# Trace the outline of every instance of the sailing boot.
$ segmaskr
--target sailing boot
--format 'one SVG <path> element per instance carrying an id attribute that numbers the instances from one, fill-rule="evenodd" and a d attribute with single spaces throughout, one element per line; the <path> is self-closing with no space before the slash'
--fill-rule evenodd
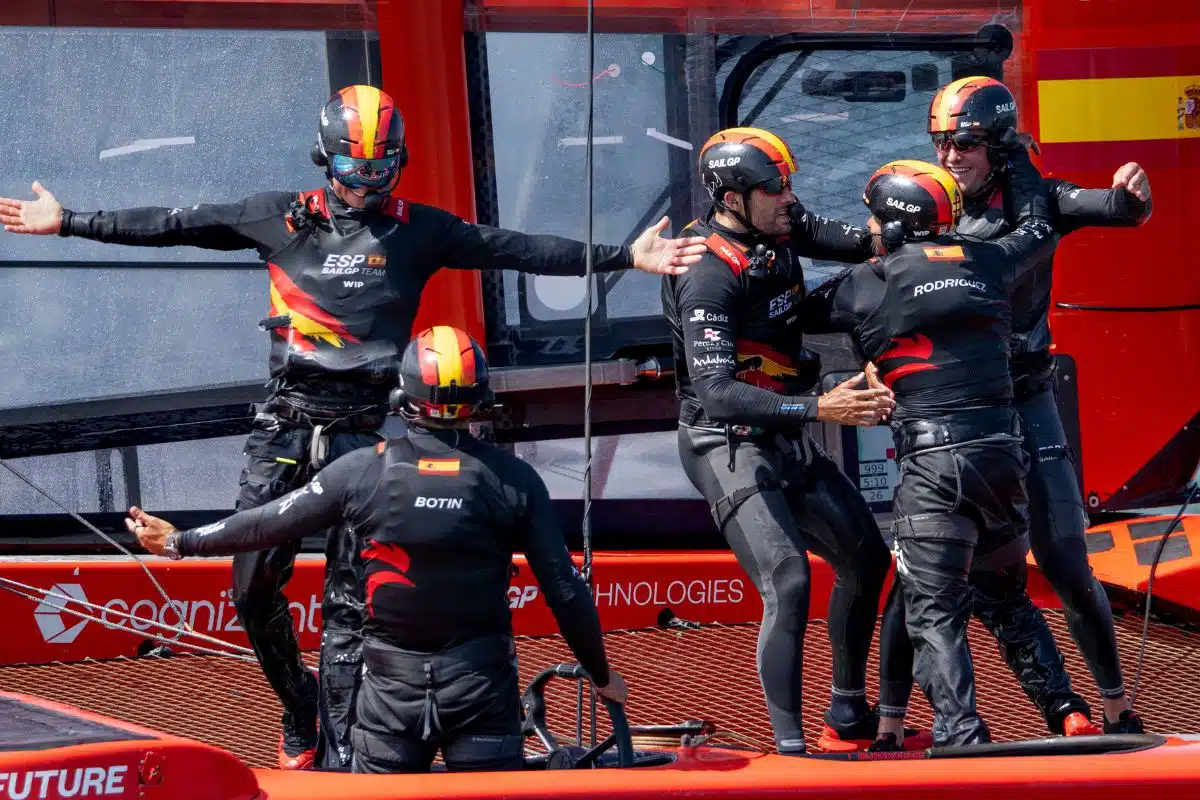
<path id="1" fill-rule="evenodd" d="M 877 740 L 879 720 L 878 704 L 875 704 L 866 713 L 850 724 L 839 723 L 828 710 L 825 715 L 823 730 L 818 740 L 818 745 L 824 752 L 849 752 L 867 750 L 873 746 Z M 902 750 L 922 750 L 933 746 L 933 735 L 928 731 L 905 727 Z"/>
<path id="2" fill-rule="evenodd" d="M 317 722 L 315 714 L 311 719 L 307 718 L 302 722 L 289 712 L 284 712 L 282 725 L 283 731 L 280 738 L 278 761 L 279 768 L 285 770 L 313 770 L 318 742 Z"/>
<path id="3" fill-rule="evenodd" d="M 1121 713 L 1117 722 L 1111 722 L 1105 717 L 1103 733 L 1107 734 L 1142 734 L 1145 732 L 1141 718 L 1136 712 L 1131 709 L 1125 709 Z"/>

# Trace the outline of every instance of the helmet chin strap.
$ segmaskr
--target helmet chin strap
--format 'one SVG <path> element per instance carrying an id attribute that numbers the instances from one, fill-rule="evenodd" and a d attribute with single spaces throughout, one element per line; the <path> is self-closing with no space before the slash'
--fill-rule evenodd
<path id="1" fill-rule="evenodd" d="M 369 192 L 363 199 L 363 206 L 364 210 L 376 213 L 382 210 L 387 200 L 390 196 L 390 193 L 374 192 Z"/>

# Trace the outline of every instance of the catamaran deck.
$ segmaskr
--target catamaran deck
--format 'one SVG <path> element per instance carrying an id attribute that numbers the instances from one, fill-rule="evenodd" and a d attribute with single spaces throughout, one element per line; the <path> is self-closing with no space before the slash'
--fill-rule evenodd
<path id="1" fill-rule="evenodd" d="M 0 688 L 51 699 L 225 748 L 255 767 L 274 766 L 281 708 L 254 664 L 217 656 L 178 655 L 171 658 L 145 658 L 0 668 Z M 705 718 L 742 743 L 772 750 L 770 729 L 755 672 L 756 624 L 707 626 L 695 630 L 657 629 L 614 632 L 605 636 L 611 659 L 630 684 L 628 715 L 632 724 L 665 724 Z M 1200 634 L 1152 622 L 1137 707 L 1151 732 L 1195 731 L 1200 712 Z M 1046 736 L 1046 727 L 998 656 L 994 641 L 978 623 L 972 623 L 971 639 L 978 679 L 979 706 L 997 741 Z M 810 748 L 815 746 L 830 688 L 830 653 L 824 623 L 810 622 L 805 655 L 804 715 Z M 523 686 L 544 666 L 573 659 L 560 637 L 517 637 Z M 1100 705 L 1094 684 L 1068 635 L 1062 611 L 1045 611 L 1047 619 L 1060 642 L 1077 689 L 1090 701 L 1099 720 Z M 551 729 L 564 739 L 574 737 L 576 698 L 573 683 L 556 679 L 547 690 Z M 1128 681 L 1132 683 L 1141 632 L 1141 618 L 1132 615 L 1118 619 L 1117 634 Z M 918 689 L 914 691 L 910 721 L 926 727 L 932 722 L 929 707 Z M 877 675 L 876 651 L 872 653 L 870 675 Z M 602 731 L 607 728 L 603 708 L 597 712 Z M 872 700 L 877 688 L 869 684 Z"/>

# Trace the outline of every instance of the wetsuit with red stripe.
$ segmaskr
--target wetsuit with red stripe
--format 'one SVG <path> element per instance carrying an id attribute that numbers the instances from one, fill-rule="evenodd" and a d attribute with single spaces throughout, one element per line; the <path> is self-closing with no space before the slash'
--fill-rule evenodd
<path id="1" fill-rule="evenodd" d="M 764 608 L 758 643 L 759 673 L 778 751 L 792 754 L 805 752 L 802 718 L 803 649 L 810 591 L 810 550 L 832 565 L 836 578 L 829 598 L 828 631 L 833 650 L 833 702 L 825 718 L 842 739 L 874 738 L 876 722 L 865 701 L 866 669 L 882 585 L 891 561 L 885 543 L 859 490 L 805 432 L 805 423 L 816 418 L 820 358 L 802 345 L 804 285 L 800 256 L 859 263 L 870 256 L 870 238 L 864 230 L 802 212 L 794 214 L 793 235 L 776 239 L 737 233 L 722 226 L 711 216 L 689 228 L 709 240 L 709 251 L 683 275 L 664 279 L 662 302 L 674 343 L 677 391 L 681 401 L 678 447 L 685 474 L 710 505 L 718 527 L 761 596 Z M 906 639 L 903 648 L 881 642 L 881 660 L 895 649 L 912 655 Z M 905 638 L 902 625 L 890 631 Z"/>
<path id="2" fill-rule="evenodd" d="M 461 430 L 438 430 L 412 424 L 408 436 L 346 454 L 289 495 L 179 536 L 180 555 L 213 556 L 271 548 L 342 523 L 356 532 L 353 541 L 365 563 L 364 683 L 352 736 L 355 772 L 424 771 L 441 747 L 451 768 L 500 769 L 521 767 L 520 711 L 509 596 L 510 572 L 514 551 L 523 553 L 569 647 L 598 686 L 608 685 L 609 673 L 598 616 L 589 589 L 572 563 L 544 482 L 530 464 Z"/>
<path id="3" fill-rule="evenodd" d="M 347 206 L 328 188 L 305 193 L 265 192 L 238 203 L 174 208 L 141 208 L 89 213 L 63 211 L 62 234 L 118 244 L 165 247 L 184 245 L 216 250 L 256 249 L 268 268 L 270 280 L 269 314 L 290 317 L 290 326 L 273 329 L 269 368 L 283 395 L 294 395 L 304 403 L 332 403 L 345 406 L 383 404 L 394 385 L 394 360 L 407 343 L 425 285 L 440 267 L 520 271 L 548 275 L 584 275 L 585 244 L 550 235 L 532 235 L 471 223 L 438 208 L 393 197 L 380 214 Z M 633 267 L 629 247 L 598 245 L 593 250 L 596 273 Z"/>
<path id="4" fill-rule="evenodd" d="M 1033 606 L 1026 591 L 1024 555 L 1028 546 L 1024 477 L 1029 463 L 1023 452 L 1008 363 L 1012 289 L 1058 242 L 1048 221 L 1044 194 L 1030 202 L 1028 192 L 1042 185 L 1026 156 L 1011 180 L 1024 220 L 1016 230 L 995 242 L 979 243 L 952 236 L 902 246 L 882 258 L 849 270 L 814 291 L 803 309 L 819 327 L 851 335 L 864 360 L 873 361 L 897 400 L 890 422 L 901 473 L 893 501 L 898 578 L 885 613 L 883 631 L 895 626 L 902 605 L 917 657 L 881 664 L 881 714 L 901 717 L 905 713 L 914 675 L 935 709 L 934 744 L 963 745 L 989 741 L 989 731 L 976 709 L 975 688 L 966 636 L 976 586 L 997 601 L 996 611 L 1020 618 L 1009 626 L 1027 649 L 1007 654 L 1015 668 L 1032 666 L 1045 639 L 1055 646 L 1043 619 L 1023 614 Z M 1048 705 L 1052 688 L 1036 676 L 1024 676 Z"/>
<path id="5" fill-rule="evenodd" d="M 271 330 L 271 394 L 257 415 L 244 451 L 250 458 L 239 479 L 238 509 L 254 508 L 293 490 L 323 464 L 311 462 L 315 436 L 329 442 L 324 464 L 379 440 L 389 392 L 396 384 L 396 362 L 410 336 L 424 286 L 440 267 L 512 270 L 547 275 L 584 275 L 586 245 L 560 237 L 528 234 L 473 224 L 435 207 L 393 198 L 380 213 L 351 208 L 327 188 L 305 193 L 265 192 L 236 203 L 174 208 L 151 207 L 86 213 L 64 210 L 61 234 L 120 244 L 164 247 L 185 245 L 217 250 L 255 249 L 270 271 L 270 298 L 264 298 L 264 310 L 288 323 Z M 361 562 L 348 536 L 329 535 L 320 674 L 321 689 L 302 661 L 283 592 L 300 544 L 297 540 L 234 557 L 233 594 L 239 617 L 268 680 L 283 705 L 284 750 L 292 757 L 316 745 L 318 707 L 323 733 L 318 762 L 332 768 L 348 768 L 351 757 L 349 734 L 361 664 L 360 630 L 362 625 Z M 594 270 L 601 273 L 633 266 L 629 247 L 598 245 L 593 248 Z"/>
<path id="6" fill-rule="evenodd" d="M 1104 590 L 1091 571 L 1084 537 L 1089 522 L 1077 476 L 1075 462 L 1058 409 L 1050 345 L 1049 315 L 1053 267 L 1053 252 L 1040 258 L 1014 288 L 1011 368 L 1017 409 L 1023 421 L 1025 448 L 1032 462 L 1026 483 L 1029 494 L 1031 548 L 1039 567 L 1063 602 L 1069 629 L 1104 698 L 1121 698 L 1125 692 L 1110 603 Z M 1086 701 L 1071 690 L 1061 654 L 1049 648 L 1039 648 L 1046 656 L 1035 661 L 1028 657 L 1038 651 L 1019 631 L 1026 627 L 1020 617 L 1034 614 L 1032 608 L 1019 615 L 999 610 L 1002 605 L 982 591 L 978 593 L 977 611 L 999 638 L 1027 692 L 1038 699 L 1052 732 L 1061 732 L 1064 713 L 1087 710 Z M 1060 236 L 1089 227 L 1133 227 L 1146 222 L 1152 211 L 1152 202 L 1143 202 L 1125 189 L 1087 189 L 1061 179 L 1047 179 L 1051 223 Z M 989 186 L 983 193 L 966 199 L 957 232 L 973 240 L 993 240 L 1012 230 L 1012 216 L 996 186 Z M 1140 732 L 1140 726 L 1108 725 L 1109 732 Z M 1056 683 L 1061 690 L 1047 695 L 1036 687 Z"/>

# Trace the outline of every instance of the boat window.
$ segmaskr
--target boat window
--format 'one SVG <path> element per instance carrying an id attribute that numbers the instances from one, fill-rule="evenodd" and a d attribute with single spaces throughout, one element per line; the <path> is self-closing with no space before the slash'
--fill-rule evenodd
<path id="1" fill-rule="evenodd" d="M 268 188 L 297 192 L 321 182 L 309 156 L 316 125 L 313 111 L 329 96 L 332 76 L 363 72 L 364 32 L 112 29 L 106 28 L 0 27 L 0 63 L 7 78 L 0 87 L 0 101 L 18 123 L 5 131 L 10 166 L 0 174 L 0 195 L 32 199 L 30 184 L 37 179 L 67 208 L 84 211 L 144 206 L 174 207 L 236 201 Z M 267 339 L 255 324 L 266 313 L 267 281 L 256 252 L 122 246 L 54 236 L 5 235 L 0 256 L 0 316 L 6 321 L 3 352 L 23 355 L 4 359 L 7 380 L 0 382 L 0 408 L 264 378 Z"/>
<path id="2" fill-rule="evenodd" d="M 983 73 L 1003 77 L 997 58 L 979 60 L 972 49 L 943 44 L 942 50 L 888 48 L 837 49 L 805 43 L 801 37 L 783 38 L 777 52 L 752 55 L 732 66 L 722 82 L 725 90 L 724 123 L 768 128 L 787 142 L 799 163 L 793 179 L 796 195 L 812 213 L 856 225 L 863 225 L 869 213 L 862 202 L 862 191 L 871 174 L 881 165 L 900 158 L 937 162 L 927 131 L 928 106 L 939 87 L 963 76 Z M 889 512 L 898 474 L 891 434 L 886 427 L 856 428 L 827 425 L 826 435 L 835 441 L 842 465 L 874 512 Z M 822 354 L 824 373 L 841 372 L 848 377 L 860 368 L 846 335 L 806 336 L 806 344 Z M 806 285 L 811 289 L 846 267 L 843 263 L 804 259 Z"/>
<path id="3" fill-rule="evenodd" d="M 475 107 L 474 146 L 496 168 L 477 177 L 480 220 L 531 232 L 585 238 L 586 82 L 594 82 L 594 241 L 627 244 L 646 226 L 666 214 L 673 232 L 705 212 L 710 202 L 695 176 L 698 148 L 717 129 L 738 124 L 764 127 L 783 137 L 797 157 L 796 192 L 812 212 L 859 226 L 866 220 L 861 191 L 872 171 L 892 159 L 934 159 L 926 127 L 929 101 L 940 86 L 964 74 L 1002 74 L 1006 36 L 995 51 L 976 46 L 977 22 L 964 22 L 963 32 L 909 35 L 907 49 L 893 36 L 867 34 L 840 37 L 604 34 L 596 36 L 595 75 L 581 74 L 586 39 L 582 34 L 491 32 L 468 39 L 469 78 L 489 103 Z M 532 366 L 583 360 L 584 279 L 528 276 L 510 272 L 499 277 L 484 275 L 490 358 L 498 365 Z M 595 276 L 592 354 L 598 359 L 647 354 L 669 356 L 669 337 L 661 316 L 660 280 L 638 272 Z M 598 497 L 635 497 L 645 490 L 639 465 L 653 460 L 661 497 L 693 497 L 695 492 L 679 467 L 674 432 L 620 438 L 613 448 L 611 471 Z M 821 432 L 876 512 L 888 512 L 896 473 L 888 431 L 827 427 Z M 578 497 L 582 489 L 582 443 L 577 439 L 529 446 L 538 454 L 562 453 L 562 460 L 538 464 L 557 496 Z M 815 337 L 827 372 L 857 368 L 845 337 Z M 806 260 L 806 282 L 811 289 L 827 278 L 841 265 Z"/>

